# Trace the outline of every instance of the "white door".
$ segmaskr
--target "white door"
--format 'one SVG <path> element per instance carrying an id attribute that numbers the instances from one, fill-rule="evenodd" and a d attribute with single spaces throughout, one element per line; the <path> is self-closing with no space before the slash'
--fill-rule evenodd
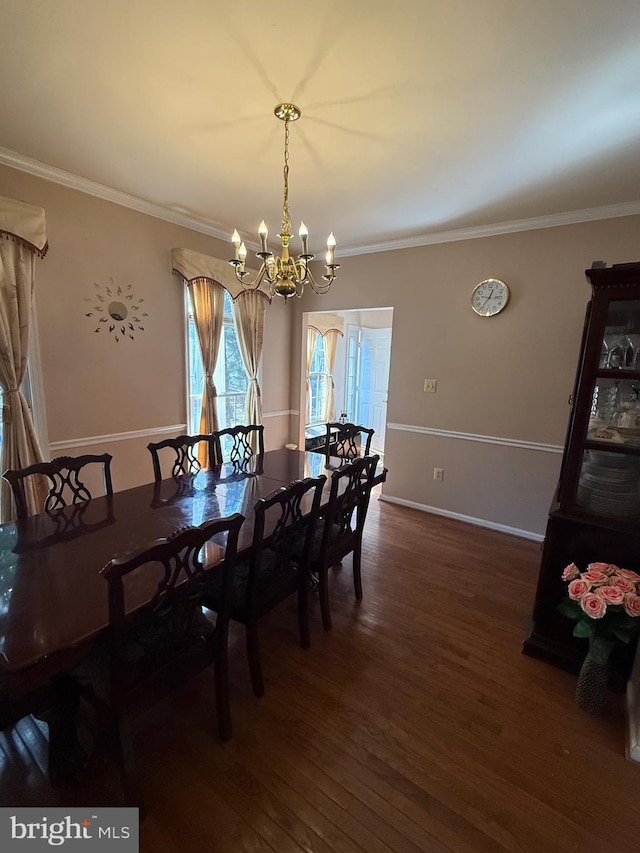
<path id="1" fill-rule="evenodd" d="M 357 422 L 364 426 L 371 427 L 375 430 L 372 442 L 372 449 L 380 452 L 384 451 L 387 410 L 387 399 L 390 359 L 391 329 L 370 329 L 362 328 L 360 339 L 358 414 Z"/>

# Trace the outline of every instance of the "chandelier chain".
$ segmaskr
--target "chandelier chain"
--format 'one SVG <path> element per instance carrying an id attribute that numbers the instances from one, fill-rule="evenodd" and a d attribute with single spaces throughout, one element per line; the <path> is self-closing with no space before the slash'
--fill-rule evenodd
<path id="1" fill-rule="evenodd" d="M 289 168 L 289 119 L 287 117 L 285 123 L 284 169 L 283 171 L 284 177 L 283 217 L 282 230 L 288 233 L 291 229 L 291 224 L 288 203 L 288 198 L 289 186 L 288 182 Z"/>

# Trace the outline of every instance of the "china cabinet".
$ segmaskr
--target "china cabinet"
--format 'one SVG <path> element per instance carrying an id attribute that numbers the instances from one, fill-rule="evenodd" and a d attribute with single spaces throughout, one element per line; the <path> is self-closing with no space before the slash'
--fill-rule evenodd
<path id="1" fill-rule="evenodd" d="M 582 569 L 590 562 L 600 561 L 614 563 L 629 569 L 640 569 L 640 262 L 607 266 L 597 261 L 586 273 L 592 288 L 592 297 L 588 305 L 574 389 L 571 399 L 571 410 L 558 487 L 549 513 L 530 633 L 524 643 L 523 651 L 576 672 L 587 650 L 586 641 L 572 637 L 573 623 L 558 613 L 557 605 L 566 596 L 566 584 L 561 578 L 563 568 L 573 561 Z M 633 648 L 617 648 L 610 669 L 613 680 L 624 684 L 631 665 Z"/>

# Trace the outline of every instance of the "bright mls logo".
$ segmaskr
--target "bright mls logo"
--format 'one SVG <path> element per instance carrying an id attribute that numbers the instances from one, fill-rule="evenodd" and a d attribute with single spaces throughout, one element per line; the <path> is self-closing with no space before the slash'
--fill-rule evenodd
<path id="1" fill-rule="evenodd" d="M 93 849 L 117 851 L 121 853 L 138 853 L 138 808 L 112 808 L 65 809 L 57 808 L 0 808 L 0 851 L 40 851 L 59 847 L 84 853 Z"/>

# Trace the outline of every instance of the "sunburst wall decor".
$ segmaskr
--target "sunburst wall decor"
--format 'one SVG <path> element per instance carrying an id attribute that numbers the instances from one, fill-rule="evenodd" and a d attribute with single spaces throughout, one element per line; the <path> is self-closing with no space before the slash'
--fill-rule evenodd
<path id="1" fill-rule="evenodd" d="M 94 281 L 95 294 L 91 297 L 85 297 L 84 302 L 93 303 L 92 310 L 86 313 L 85 317 L 98 319 L 98 324 L 93 331 L 98 333 L 103 331 L 117 342 L 127 338 L 134 340 L 134 333 L 145 331 L 143 323 L 149 315 L 143 308 L 144 299 L 135 295 L 132 284 L 124 286 L 114 285 L 113 278 L 109 278 L 110 285 L 104 287 Z"/>

